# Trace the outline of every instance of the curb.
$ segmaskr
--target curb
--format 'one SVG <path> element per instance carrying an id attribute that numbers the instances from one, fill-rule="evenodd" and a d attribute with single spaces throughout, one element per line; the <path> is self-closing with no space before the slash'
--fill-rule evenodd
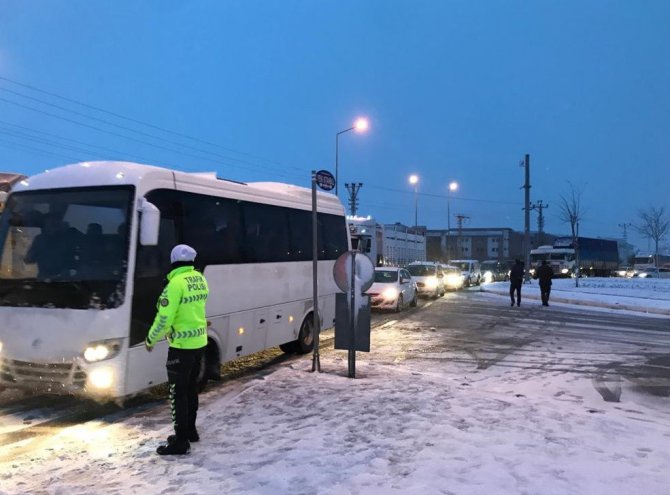
<path id="1" fill-rule="evenodd" d="M 556 302 L 576 305 L 590 307 L 588 306 L 610 309 L 630 311 L 643 314 L 651 314 L 665 316 L 670 316 L 670 309 L 642 307 L 638 305 L 633 306 L 626 304 L 617 303 L 613 304 L 597 301 L 592 301 L 556 296 L 555 293 L 561 291 L 552 291 L 551 297 L 551 301 Z M 480 286 L 480 291 L 502 296 L 508 297 L 508 294 L 497 291 L 488 290 Z M 529 295 L 523 294 L 522 298 L 539 301 L 540 297 L 536 295 Z"/>

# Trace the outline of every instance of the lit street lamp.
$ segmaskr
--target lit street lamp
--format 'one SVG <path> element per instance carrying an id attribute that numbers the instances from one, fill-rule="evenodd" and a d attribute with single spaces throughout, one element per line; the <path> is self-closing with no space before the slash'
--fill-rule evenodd
<path id="1" fill-rule="evenodd" d="M 335 192 L 336 196 L 338 195 L 339 171 L 339 136 L 347 132 L 354 130 L 357 132 L 364 132 L 368 129 L 369 125 L 368 120 L 362 117 L 357 119 L 352 127 L 348 128 L 336 133 L 335 173 Z"/>
<path id="2" fill-rule="evenodd" d="M 458 183 L 454 181 L 448 185 L 447 197 L 448 201 L 447 200 L 448 210 L 448 225 L 446 242 L 447 248 L 447 264 L 451 263 L 450 262 L 450 248 L 449 244 L 450 230 L 450 195 L 452 191 L 456 191 L 458 188 Z"/>
<path id="3" fill-rule="evenodd" d="M 415 234 L 417 233 L 418 221 L 418 185 L 419 179 L 418 175 L 414 174 L 409 177 L 409 184 L 414 185 L 415 207 Z"/>

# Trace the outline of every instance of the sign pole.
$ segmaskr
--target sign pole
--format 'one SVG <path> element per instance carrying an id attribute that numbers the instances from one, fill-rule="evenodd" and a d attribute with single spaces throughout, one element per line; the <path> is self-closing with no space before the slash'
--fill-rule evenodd
<path id="1" fill-rule="evenodd" d="M 354 250 L 351 257 L 351 272 L 350 295 L 350 334 L 348 354 L 348 378 L 355 378 L 355 351 L 356 347 L 355 342 L 356 331 L 355 324 L 356 326 L 355 301 L 356 289 L 355 285 L 356 265 L 356 253 Z"/>
<path id="2" fill-rule="evenodd" d="M 320 344 L 319 340 L 320 334 L 320 319 L 318 313 L 318 280 L 317 276 L 318 264 L 318 248 L 317 243 L 318 239 L 317 230 L 317 203 L 316 180 L 316 171 L 312 171 L 312 224 L 313 268 L 313 330 L 314 334 L 313 343 L 312 372 L 317 371 L 321 373 L 319 348 Z"/>

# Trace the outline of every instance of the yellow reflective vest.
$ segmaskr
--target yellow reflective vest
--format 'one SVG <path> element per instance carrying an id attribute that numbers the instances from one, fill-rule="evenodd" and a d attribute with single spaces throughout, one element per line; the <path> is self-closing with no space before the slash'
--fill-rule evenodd
<path id="1" fill-rule="evenodd" d="M 147 345 L 152 346 L 165 335 L 171 347 L 185 349 L 197 349 L 207 346 L 207 327 L 205 307 L 208 295 L 208 287 L 205 277 L 192 266 L 183 266 L 172 270 L 167 277 L 168 283 L 159 297 L 157 305 L 157 314 L 146 338 Z"/>

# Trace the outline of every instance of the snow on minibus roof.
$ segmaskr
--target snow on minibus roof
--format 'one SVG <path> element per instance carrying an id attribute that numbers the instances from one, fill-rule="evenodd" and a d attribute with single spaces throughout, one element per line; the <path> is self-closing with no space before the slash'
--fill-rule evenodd
<path id="1" fill-rule="evenodd" d="M 90 161 L 60 166 L 32 176 L 14 185 L 15 191 L 108 185 L 139 184 L 149 176 L 171 183 L 176 180 L 177 185 L 189 184 L 196 187 L 203 186 L 203 193 L 210 192 L 214 189 L 219 191 L 223 190 L 240 198 L 251 200 L 255 197 L 262 197 L 264 202 L 288 205 L 293 205 L 297 202 L 305 209 L 311 208 L 311 190 L 304 187 L 288 184 L 272 182 L 258 182 L 246 183 L 218 178 L 216 172 L 185 172 L 157 166 L 121 161 Z M 319 210 L 330 210 L 334 213 L 344 213 L 344 207 L 335 195 L 318 192 Z"/>
<path id="2" fill-rule="evenodd" d="M 14 187 L 14 191 L 75 187 L 83 187 L 99 185 L 133 184 L 139 182 L 141 178 L 152 172 L 161 173 L 167 170 L 160 167 L 120 161 L 94 161 L 70 164 L 49 169 L 41 173 L 33 175 L 20 182 Z"/>

